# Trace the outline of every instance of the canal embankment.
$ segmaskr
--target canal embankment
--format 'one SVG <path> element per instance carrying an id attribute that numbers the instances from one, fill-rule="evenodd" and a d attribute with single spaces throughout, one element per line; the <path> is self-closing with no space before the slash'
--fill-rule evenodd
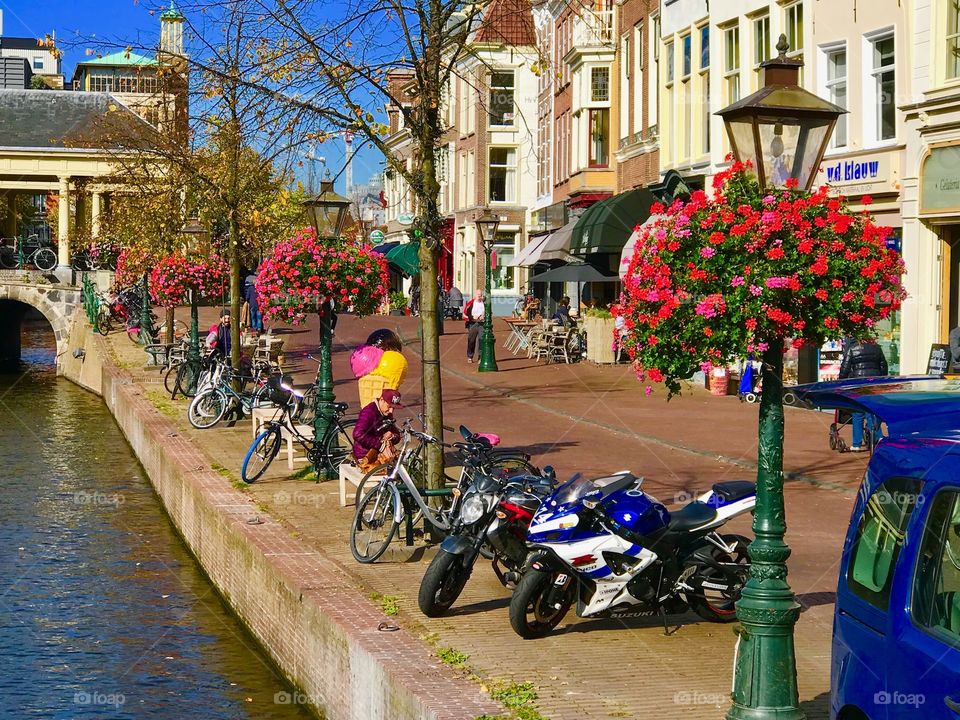
<path id="1" fill-rule="evenodd" d="M 69 342 L 70 351 L 60 358 L 62 372 L 68 379 L 100 395 L 122 430 L 182 538 L 219 592 L 288 678 L 299 690 L 298 700 L 331 720 L 412 719 L 461 720 L 501 711 L 475 683 L 437 660 L 427 644 L 390 620 L 382 608 L 360 591 L 335 561 L 303 542 L 212 465 L 209 457 L 158 406 L 148 384 L 156 385 L 158 376 L 115 356 L 108 339 L 92 334 L 82 313 L 76 312 Z"/>

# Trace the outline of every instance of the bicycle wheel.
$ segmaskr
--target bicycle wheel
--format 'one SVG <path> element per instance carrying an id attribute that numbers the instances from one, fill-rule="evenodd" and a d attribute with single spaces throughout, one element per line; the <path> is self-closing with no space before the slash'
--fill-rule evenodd
<path id="1" fill-rule="evenodd" d="M 189 362 L 184 362 L 179 365 L 176 377 L 176 384 L 175 391 L 185 397 L 194 397 L 197 393 L 197 371 L 193 364 Z"/>
<path id="2" fill-rule="evenodd" d="M 17 266 L 17 255 L 12 248 L 4 247 L 0 252 L 0 266 L 4 269 L 15 269 Z"/>
<path id="3" fill-rule="evenodd" d="M 353 450 L 353 439 L 352 432 L 357 420 L 352 418 L 348 420 L 342 420 L 329 428 L 323 443 L 324 461 L 328 470 L 336 473 L 340 465 Z"/>
<path id="4" fill-rule="evenodd" d="M 166 390 L 170 395 L 173 400 L 177 394 L 176 383 L 176 377 L 182 363 L 176 363 L 169 366 L 165 372 L 164 377 L 164 386 Z"/>
<path id="5" fill-rule="evenodd" d="M 241 478 L 244 482 L 249 484 L 254 482 L 266 472 L 273 460 L 279 452 L 282 442 L 280 428 L 275 425 L 262 431 L 255 439 L 249 448 L 244 458 L 241 469 Z"/>
<path id="6" fill-rule="evenodd" d="M 303 397 L 301 398 L 293 415 L 293 419 L 295 423 L 311 425 L 314 424 L 316 408 L 316 385 L 311 385 L 304 393 Z"/>
<path id="7" fill-rule="evenodd" d="M 102 304 L 98 306 L 96 318 L 96 329 L 99 334 L 105 336 L 112 330 L 111 314 L 108 306 Z"/>
<path id="8" fill-rule="evenodd" d="M 37 251 L 33 258 L 34 265 L 39 269 L 45 271 L 49 271 L 53 269 L 57 266 L 58 259 L 56 254 L 49 248 L 42 248 Z"/>
<path id="9" fill-rule="evenodd" d="M 188 334 L 189 330 L 188 326 L 183 321 L 175 320 L 173 324 L 174 334 L 173 332 L 174 341 L 184 337 Z M 162 342 L 166 336 L 166 328 L 167 330 L 166 321 L 159 326 L 157 333 L 157 337 L 161 339 Z"/>
<path id="10" fill-rule="evenodd" d="M 383 482 L 369 491 L 357 507 L 351 528 L 350 537 L 351 552 L 357 561 L 363 563 L 372 563 L 385 552 L 398 528 L 399 524 L 398 513 L 394 511 L 399 505 L 399 497 L 395 486 L 389 482 Z"/>
<path id="11" fill-rule="evenodd" d="M 228 401 L 224 392 L 218 389 L 199 394 L 193 399 L 188 407 L 188 420 L 196 429 L 207 429 L 217 424 L 223 417 L 227 408 Z"/>
<path id="12" fill-rule="evenodd" d="M 357 485 L 354 500 L 355 507 L 359 507 L 362 497 L 380 482 L 383 476 L 390 472 L 393 463 L 387 463 L 375 466 L 367 472 Z"/>

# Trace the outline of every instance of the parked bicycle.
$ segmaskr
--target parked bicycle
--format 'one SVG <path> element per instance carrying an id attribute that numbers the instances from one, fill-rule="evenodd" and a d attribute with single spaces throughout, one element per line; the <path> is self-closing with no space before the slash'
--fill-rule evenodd
<path id="1" fill-rule="evenodd" d="M 43 271 L 51 271 L 57 266 L 58 260 L 56 253 L 49 244 L 43 241 L 36 235 L 31 235 L 26 238 L 13 238 L 12 245 L 0 244 L 0 267 L 8 269 L 26 268 L 29 264 Z"/>
<path id="2" fill-rule="evenodd" d="M 539 475 L 540 471 L 529 462 L 529 456 L 514 452 L 494 451 L 492 442 L 482 435 L 472 433 L 462 425 L 460 429 L 464 442 L 448 444 L 412 428 L 408 419 L 402 426 L 399 452 L 394 463 L 372 469 L 362 480 L 357 492 L 364 494 L 357 503 L 350 534 L 351 552 L 360 563 L 372 563 L 384 554 L 402 521 L 410 528 L 422 518 L 442 532 L 450 530 L 463 492 L 478 474 L 519 474 Z M 455 449 L 461 458 L 462 468 L 459 478 L 446 478 L 452 487 L 439 491 L 424 490 L 423 463 L 425 446 L 430 444 Z M 432 496 L 440 496 L 439 507 L 431 508 L 426 499 Z"/>
<path id="3" fill-rule="evenodd" d="M 344 418 L 348 403 L 334 403 L 331 422 L 325 434 L 317 442 L 313 435 L 313 426 L 300 424 L 294 418 L 302 394 L 296 393 L 291 386 L 291 376 L 287 375 L 281 377 L 273 376 L 268 382 L 267 398 L 278 407 L 278 413 L 268 422 L 247 450 L 241 466 L 241 479 L 249 485 L 264 475 L 279 452 L 283 441 L 283 434 L 287 433 L 304 449 L 308 460 L 318 473 L 322 471 L 336 472 L 340 465 L 353 450 L 353 429 L 356 424 L 356 418 Z"/>
<path id="4" fill-rule="evenodd" d="M 197 393 L 188 406 L 188 420 L 196 429 L 207 429 L 216 425 L 230 412 L 248 415 L 256 408 L 271 403 L 269 396 L 269 380 L 274 376 L 269 365 L 259 367 L 252 377 L 243 379 L 252 381 L 251 389 L 247 391 L 234 389 L 234 378 L 238 377 L 227 363 L 221 362 L 214 365 L 205 384 L 198 387 Z"/>

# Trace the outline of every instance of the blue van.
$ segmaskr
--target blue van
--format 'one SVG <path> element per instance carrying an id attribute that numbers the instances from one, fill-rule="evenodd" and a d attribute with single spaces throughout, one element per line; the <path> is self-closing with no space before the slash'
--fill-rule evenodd
<path id="1" fill-rule="evenodd" d="M 877 378 L 813 384 L 797 388 L 797 398 L 811 406 L 861 411 L 877 415 L 889 430 L 871 457 L 853 510 L 842 553 L 834 618 L 831 675 L 831 718 L 837 720 L 960 719 L 960 380 L 927 377 Z"/>

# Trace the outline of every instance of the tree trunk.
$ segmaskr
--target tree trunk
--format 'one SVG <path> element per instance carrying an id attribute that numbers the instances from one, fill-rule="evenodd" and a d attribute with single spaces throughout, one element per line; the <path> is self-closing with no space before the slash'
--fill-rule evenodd
<path id="1" fill-rule="evenodd" d="M 443 440 L 442 382 L 441 377 L 437 309 L 438 288 L 437 267 L 437 254 L 431 247 L 431 234 L 436 232 L 434 228 L 429 228 L 420 248 L 420 324 L 422 343 L 422 379 L 424 412 L 427 434 Z M 443 451 L 440 446 L 429 445 L 427 451 L 427 487 L 438 488 L 443 486 Z"/>
<path id="2" fill-rule="evenodd" d="M 168 344 L 174 343 L 174 331 L 175 313 L 174 308 L 170 307 L 165 308 L 165 336 L 163 341 Z"/>
<path id="3" fill-rule="evenodd" d="M 230 269 L 230 303 L 231 323 L 230 327 L 231 337 L 231 364 L 236 369 L 240 369 L 241 351 L 240 330 L 242 277 L 240 277 L 241 273 L 239 231 L 236 218 L 236 210 L 230 210 L 228 254 Z"/>

